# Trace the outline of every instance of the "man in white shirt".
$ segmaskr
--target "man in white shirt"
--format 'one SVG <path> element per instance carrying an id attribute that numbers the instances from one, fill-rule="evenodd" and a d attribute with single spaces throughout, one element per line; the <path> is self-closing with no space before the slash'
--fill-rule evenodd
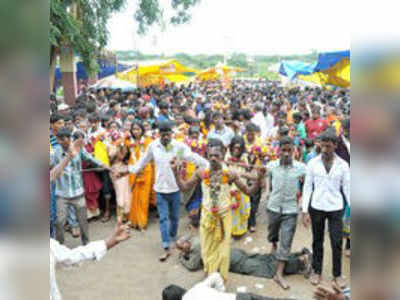
<path id="1" fill-rule="evenodd" d="M 121 242 L 130 238 L 129 230 L 127 226 L 123 226 L 119 224 L 114 234 L 108 239 L 104 241 L 100 241 L 92 242 L 85 246 L 78 247 L 72 250 L 60 244 L 55 239 L 50 239 L 50 300 L 62 300 L 61 294 L 58 288 L 56 280 L 55 271 L 56 265 L 61 265 L 68 266 L 75 265 L 83 261 L 90 260 L 94 260 L 98 261 L 102 259 L 108 250 L 119 244 Z"/>
<path id="2" fill-rule="evenodd" d="M 265 128 L 266 136 L 267 138 L 270 134 L 270 132 L 274 127 L 275 120 L 273 115 L 269 112 L 266 112 L 266 114 L 265 118 L 266 124 Z"/>
<path id="3" fill-rule="evenodd" d="M 176 182 L 175 177 L 170 165 L 170 163 L 175 157 L 179 160 L 185 160 L 190 162 L 201 168 L 207 168 L 209 164 L 207 160 L 203 158 L 199 155 L 191 151 L 191 149 L 184 144 L 172 139 L 172 126 L 170 121 L 166 121 L 159 124 L 160 138 L 152 142 L 149 146 L 146 152 L 136 164 L 128 167 L 128 173 L 138 174 L 150 161 L 154 161 L 156 171 L 156 175 L 154 189 L 156 191 L 157 205 L 158 212 L 160 216 L 160 225 L 162 244 L 165 251 L 159 258 L 163 263 L 170 255 L 169 248 L 176 242 L 179 222 L 181 196 L 179 188 Z"/>
<path id="4" fill-rule="evenodd" d="M 213 116 L 213 121 L 215 125 L 214 129 L 210 131 L 207 138 L 209 139 L 213 138 L 214 139 L 218 139 L 222 141 L 225 147 L 229 146 L 231 141 L 235 134 L 234 134 L 233 130 L 228 127 L 224 124 L 224 118 L 221 112 L 215 112 Z"/>
<path id="5" fill-rule="evenodd" d="M 169 286 L 164 289 L 162 296 L 162 300 L 279 300 L 276 298 L 271 298 L 263 296 L 247 293 L 240 293 L 236 294 L 232 293 L 226 293 L 225 290 L 224 281 L 222 277 L 219 273 L 212 273 L 208 278 L 201 282 L 197 284 L 191 289 L 187 291 L 177 286 L 173 285 Z"/>
<path id="6" fill-rule="evenodd" d="M 326 219 L 328 220 L 330 237 L 333 257 L 333 284 L 341 288 L 345 288 L 345 283 L 341 276 L 342 261 L 343 223 L 344 202 L 342 191 L 350 207 L 350 169 L 348 163 L 334 153 L 337 145 L 337 136 L 333 130 L 329 129 L 321 135 L 321 154 L 310 161 L 307 167 L 305 182 L 303 192 L 303 199 L 302 208 L 304 225 L 307 227 L 311 219 L 313 238 L 313 269 L 314 273 L 311 277 L 311 284 L 318 285 L 322 279 L 323 247 Z"/>
<path id="7" fill-rule="evenodd" d="M 255 124 L 260 128 L 261 132 L 261 139 L 265 139 L 267 137 L 268 131 L 266 119 L 263 113 L 263 108 L 261 104 L 259 103 L 258 102 L 255 106 L 255 114 L 251 120 L 251 122 Z"/>

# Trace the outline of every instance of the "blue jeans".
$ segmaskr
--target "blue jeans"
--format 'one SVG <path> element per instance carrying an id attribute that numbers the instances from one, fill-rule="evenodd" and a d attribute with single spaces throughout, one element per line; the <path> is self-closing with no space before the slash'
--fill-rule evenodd
<path id="1" fill-rule="evenodd" d="M 160 218 L 160 228 L 162 241 L 162 245 L 164 249 L 168 249 L 170 242 L 175 242 L 177 238 L 178 227 L 179 225 L 180 207 L 181 195 L 179 191 L 178 192 L 165 194 L 165 193 L 156 193 L 157 207 Z"/>
<path id="2" fill-rule="evenodd" d="M 75 208 L 71 206 L 68 207 L 67 221 L 71 228 L 79 227 L 79 226 L 78 222 Z"/>
<path id="3" fill-rule="evenodd" d="M 55 238 L 55 224 L 57 217 L 57 209 L 55 191 L 55 183 L 53 182 L 51 183 L 50 184 L 50 236 L 51 238 Z"/>

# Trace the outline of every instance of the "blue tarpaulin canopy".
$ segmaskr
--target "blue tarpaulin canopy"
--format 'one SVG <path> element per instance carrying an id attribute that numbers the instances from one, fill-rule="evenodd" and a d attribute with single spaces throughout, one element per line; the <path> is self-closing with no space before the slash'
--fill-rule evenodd
<path id="1" fill-rule="evenodd" d="M 99 63 L 100 71 L 98 74 L 98 78 L 101 79 L 110 75 L 115 74 L 115 64 L 104 64 Z M 84 79 L 82 80 L 88 79 L 88 74 L 84 65 L 81 61 L 76 64 L 76 70 L 77 80 L 79 80 Z M 130 65 L 118 64 L 118 72 L 122 72 L 130 68 Z M 55 79 L 57 80 L 61 80 L 61 72 L 60 67 L 57 67 L 55 73 Z"/>
<path id="2" fill-rule="evenodd" d="M 314 70 L 316 65 L 316 63 L 307 63 L 300 61 L 283 61 L 280 66 L 279 73 L 287 77 L 291 80 L 295 79 L 298 75 L 307 75 L 311 74 Z"/>
<path id="3" fill-rule="evenodd" d="M 338 72 L 337 68 L 344 68 L 349 65 L 350 57 L 350 50 L 343 51 L 319 53 L 317 62 L 313 63 L 308 63 L 300 61 L 283 61 L 280 66 L 279 73 L 284 76 L 288 77 L 290 80 L 294 80 L 300 75 L 305 75 L 305 76 L 313 74 L 320 72 L 328 74 L 332 73 L 333 71 Z M 337 73 L 336 76 L 339 76 Z M 341 76 L 344 76 L 343 73 Z M 347 74 L 345 77 L 347 78 Z"/>
<path id="4" fill-rule="evenodd" d="M 345 50 L 347 51 L 340 51 L 323 53 L 319 54 L 318 59 L 314 72 L 323 71 L 328 69 L 335 65 L 343 59 L 348 58 L 346 59 L 350 59 L 350 50 Z"/>

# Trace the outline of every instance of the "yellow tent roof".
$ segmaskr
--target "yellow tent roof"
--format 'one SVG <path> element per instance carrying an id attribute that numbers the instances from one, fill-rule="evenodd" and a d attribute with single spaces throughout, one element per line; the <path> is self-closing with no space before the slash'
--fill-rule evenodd
<path id="1" fill-rule="evenodd" d="M 200 80 L 204 81 L 213 80 L 217 80 L 221 78 L 222 72 L 224 75 L 229 77 L 230 74 L 234 72 L 241 72 L 245 71 L 245 70 L 241 68 L 228 66 L 220 64 L 216 64 L 218 65 L 215 67 L 209 68 L 202 71 L 198 73 L 197 78 Z"/>
<path id="2" fill-rule="evenodd" d="M 129 81 L 135 83 L 139 77 L 140 86 L 157 85 L 163 84 L 166 80 L 177 83 L 182 82 L 186 82 L 190 80 L 190 76 L 189 75 L 193 74 L 194 75 L 198 73 L 198 70 L 184 66 L 174 59 L 167 61 L 149 65 L 140 65 L 124 72 L 118 73 L 117 77 L 121 79 Z"/>

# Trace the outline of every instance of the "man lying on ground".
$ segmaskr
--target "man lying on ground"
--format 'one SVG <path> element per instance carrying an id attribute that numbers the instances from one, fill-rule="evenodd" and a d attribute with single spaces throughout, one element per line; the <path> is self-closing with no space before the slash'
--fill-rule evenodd
<path id="1" fill-rule="evenodd" d="M 277 269 L 278 261 L 274 254 L 247 254 L 244 250 L 234 248 L 231 250 L 230 265 L 230 272 L 241 274 L 272 279 L 275 274 Z M 177 247 L 181 252 L 179 256 L 179 260 L 184 267 L 190 271 L 196 271 L 201 270 L 203 266 L 201 256 L 200 240 L 198 236 L 192 236 L 190 237 L 184 237 L 177 242 Z M 311 270 L 311 252 L 305 248 L 300 252 L 294 253 L 289 256 L 288 263 L 285 265 L 284 274 L 289 275 L 302 274 L 308 277 Z"/>

